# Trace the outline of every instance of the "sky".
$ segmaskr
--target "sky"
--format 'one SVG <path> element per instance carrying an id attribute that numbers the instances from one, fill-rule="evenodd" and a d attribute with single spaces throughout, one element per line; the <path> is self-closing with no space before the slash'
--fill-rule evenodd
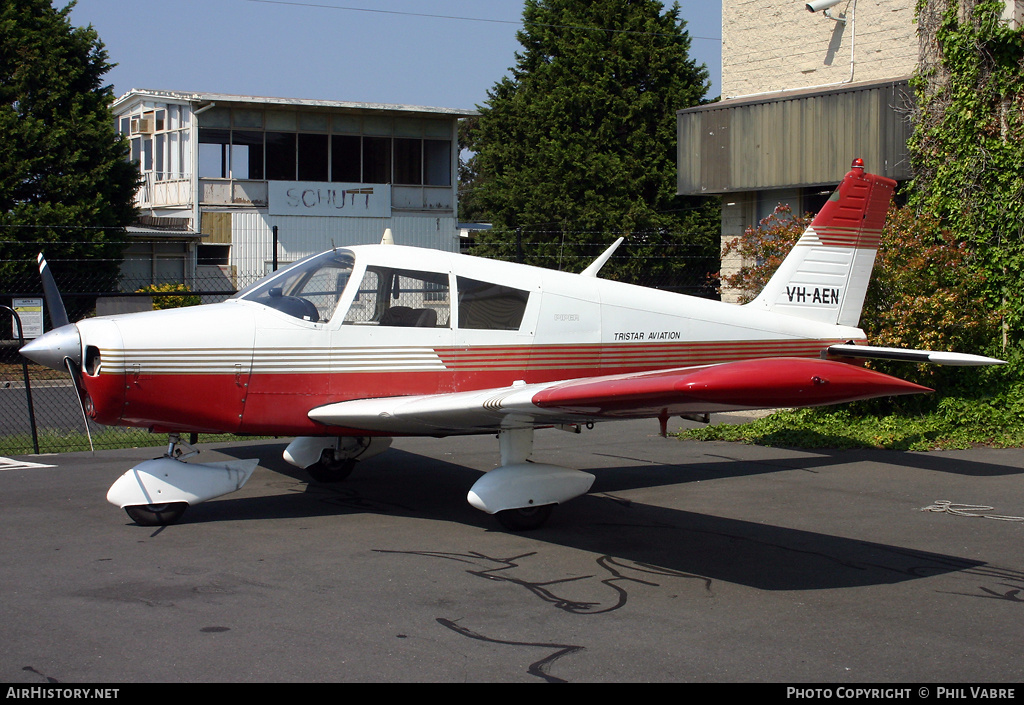
<path id="1" fill-rule="evenodd" d="M 106 76 L 117 96 L 136 88 L 473 109 L 487 100 L 487 92 L 514 66 L 523 0 L 221 0 L 79 0 L 70 15 L 73 26 L 93 25 L 115 66 Z M 720 93 L 721 3 L 707 0 L 680 0 L 680 13 L 692 38 L 691 57 L 707 66 L 712 82 L 709 99 Z M 54 6 L 63 7 L 65 0 L 54 0 Z"/>

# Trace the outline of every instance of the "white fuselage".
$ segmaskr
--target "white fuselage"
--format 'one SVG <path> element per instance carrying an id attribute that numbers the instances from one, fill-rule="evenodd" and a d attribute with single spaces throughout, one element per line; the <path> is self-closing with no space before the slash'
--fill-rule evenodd
<path id="1" fill-rule="evenodd" d="M 346 248 L 355 257 L 350 276 L 334 302 L 308 295 L 331 317 L 314 322 L 242 297 L 219 304 L 80 321 L 85 354 L 84 379 L 94 417 L 100 423 L 133 425 L 161 429 L 292 435 L 338 434 L 306 418 L 312 407 L 343 400 L 459 391 L 659 369 L 678 368 L 765 357 L 817 357 L 828 344 L 864 339 L 860 330 L 591 277 L 425 249 L 384 245 Z M 431 310 L 434 325 L 383 324 L 371 308 L 376 293 L 379 308 L 400 300 L 406 309 Z M 466 283 L 517 294 L 512 328 L 504 298 L 496 296 L 474 303 Z M 403 273 L 401 283 L 384 292 L 373 292 L 365 283 L 374 271 Z M 474 319 L 473 307 L 485 313 Z"/>

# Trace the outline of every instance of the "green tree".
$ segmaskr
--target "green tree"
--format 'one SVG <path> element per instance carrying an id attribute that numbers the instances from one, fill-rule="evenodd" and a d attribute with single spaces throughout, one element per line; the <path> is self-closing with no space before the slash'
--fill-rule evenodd
<path id="1" fill-rule="evenodd" d="M 111 109 L 112 87 L 103 83 L 103 75 L 112 67 L 93 27 L 73 28 L 68 18 L 74 3 L 60 10 L 53 8 L 49 0 L 5 0 L 0 6 L 0 240 L 5 254 L 0 262 L 0 276 L 15 290 L 38 290 L 35 256 L 42 250 L 49 260 L 75 261 L 75 288 L 86 291 L 111 291 L 117 279 L 126 225 L 135 217 L 134 195 L 138 180 L 138 170 L 128 161 L 129 145 L 116 133 Z M 67 301 L 71 318 L 81 315 L 91 302 Z"/>
<path id="2" fill-rule="evenodd" d="M 612 278 L 671 287 L 682 282 L 686 270 L 702 279 L 717 258 L 718 200 L 676 197 L 676 111 L 700 104 L 709 86 L 707 70 L 689 58 L 690 39 L 676 4 L 669 10 L 654 0 L 526 0 L 515 68 L 491 89 L 478 119 L 468 124 L 464 142 L 473 153 L 469 170 L 474 177 L 466 195 L 473 210 L 463 215 L 492 222 L 495 230 L 480 237 L 479 251 L 490 256 L 516 257 L 516 231 L 520 233 L 526 263 L 578 271 L 620 235 L 628 239 L 601 274 Z"/>

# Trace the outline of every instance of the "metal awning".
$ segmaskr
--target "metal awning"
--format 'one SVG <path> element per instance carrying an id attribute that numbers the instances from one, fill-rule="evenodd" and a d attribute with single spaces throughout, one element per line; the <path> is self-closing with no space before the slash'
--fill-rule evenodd
<path id="1" fill-rule="evenodd" d="M 189 226 L 192 219 L 186 218 L 146 216 L 140 216 L 135 222 L 125 228 L 128 235 L 132 237 L 140 237 L 166 239 L 192 239 L 196 240 L 209 236 L 206 234 L 194 231 Z"/>
<path id="2" fill-rule="evenodd" d="M 677 112 L 677 193 L 681 195 L 701 195 L 786 188 L 810 187 L 840 183 L 853 158 L 863 158 L 869 171 L 901 181 L 911 177 L 907 144 L 912 132 L 910 121 L 914 98 L 906 77 L 740 97 Z"/>

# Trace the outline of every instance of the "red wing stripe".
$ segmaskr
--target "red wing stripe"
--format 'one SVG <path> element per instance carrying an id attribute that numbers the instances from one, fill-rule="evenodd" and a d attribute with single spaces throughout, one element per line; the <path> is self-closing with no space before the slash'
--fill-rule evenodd
<path id="1" fill-rule="evenodd" d="M 664 408 L 669 415 L 695 406 L 706 408 L 718 407 L 759 408 L 815 406 L 885 396 L 931 391 L 924 387 L 860 367 L 826 360 L 798 358 L 752 359 L 691 370 L 678 370 L 617 376 L 564 383 L 538 392 L 532 402 L 542 408 L 603 415 L 625 415 L 640 409 Z"/>

